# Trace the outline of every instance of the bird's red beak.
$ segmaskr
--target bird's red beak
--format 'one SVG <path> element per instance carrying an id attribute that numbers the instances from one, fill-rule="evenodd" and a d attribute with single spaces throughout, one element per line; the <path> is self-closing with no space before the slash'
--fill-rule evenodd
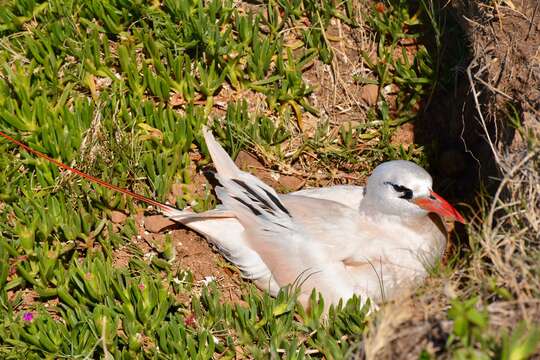
<path id="1" fill-rule="evenodd" d="M 429 212 L 435 213 L 443 217 L 452 219 L 461 223 L 465 224 L 465 221 L 461 214 L 442 197 L 433 191 L 430 191 L 430 196 L 417 198 L 413 200 L 417 205 Z"/>

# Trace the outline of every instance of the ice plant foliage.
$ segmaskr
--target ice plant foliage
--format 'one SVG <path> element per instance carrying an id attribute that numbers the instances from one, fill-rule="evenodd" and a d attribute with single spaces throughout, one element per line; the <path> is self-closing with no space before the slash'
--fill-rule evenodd
<path id="1" fill-rule="evenodd" d="M 235 156 L 248 145 L 268 153 L 282 171 L 306 154 L 325 164 L 347 163 L 366 159 L 399 158 L 417 161 L 423 156 L 418 148 L 396 148 L 390 142 L 393 128 L 414 117 L 421 97 L 431 92 L 437 66 L 421 41 L 434 18 L 405 0 L 393 0 L 371 7 L 359 15 L 356 1 L 279 0 L 249 4 L 227 0 L 166 0 L 162 1 L 86 0 L 4 0 L 0 8 L 0 130 L 48 156 L 110 182 L 164 203 L 174 183 L 191 184 L 195 157 L 204 159 L 207 153 L 202 141 L 201 125 L 210 123 L 229 153 Z M 252 358 L 316 358 L 339 359 L 353 356 L 367 328 L 367 310 L 357 298 L 332 308 L 322 322 L 324 300 L 312 293 L 309 312 L 297 304 L 293 289 L 285 289 L 274 299 L 246 285 L 240 302 L 225 302 L 216 282 L 198 284 L 188 270 L 177 268 L 170 244 L 149 258 L 133 242 L 140 233 L 132 215 L 121 224 L 110 222 L 112 209 L 134 215 L 134 203 L 110 189 L 75 180 L 54 166 L 0 140 L 0 358 L 173 358 L 177 359 Z M 374 52 L 361 51 L 371 78 L 351 74 L 355 83 L 376 85 L 379 91 L 364 123 L 331 131 L 329 122 L 320 121 L 310 139 L 302 135 L 301 147 L 288 154 L 282 147 L 304 127 L 305 117 L 321 115 L 311 102 L 315 83 L 305 81 L 304 74 L 319 60 L 335 71 L 333 44 L 349 50 L 341 34 L 357 26 L 358 19 L 367 19 L 360 37 L 377 39 Z M 456 322 L 453 345 L 463 347 L 485 342 L 471 306 L 454 306 L 450 318 Z M 195 197 L 187 192 L 174 199 L 179 208 L 193 203 L 196 211 L 213 207 L 215 201 L 210 194 Z M 520 346 L 534 344 L 519 328 L 509 336 L 500 353 L 523 354 Z M 56 304 L 44 312 L 24 311 L 23 289 L 37 292 L 36 300 Z M 119 267 L 113 258 L 120 249 L 129 255 L 128 265 Z M 247 104 L 253 97 L 264 100 L 261 112 L 254 111 Z M 403 43 L 414 44 L 420 51 L 404 53 Z M 473 324 L 479 331 L 461 331 Z"/>

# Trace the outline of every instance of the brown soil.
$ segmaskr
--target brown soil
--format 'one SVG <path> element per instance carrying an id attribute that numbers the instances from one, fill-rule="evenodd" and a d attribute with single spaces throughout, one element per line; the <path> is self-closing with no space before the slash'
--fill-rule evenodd
<path id="1" fill-rule="evenodd" d="M 241 151 L 236 158 L 235 162 L 241 170 L 249 172 L 253 174 L 280 193 L 286 193 L 298 190 L 304 186 L 305 182 L 302 178 L 294 176 L 282 174 L 279 173 L 266 168 L 255 156 L 245 151 Z"/>
<path id="2" fill-rule="evenodd" d="M 312 133 L 321 119 L 328 118 L 332 125 L 339 125 L 349 121 L 357 121 L 364 122 L 368 109 L 375 104 L 380 90 L 377 85 L 365 84 L 356 81 L 355 77 L 368 79 L 373 78 L 361 56 L 361 51 L 367 53 L 370 58 L 376 59 L 376 48 L 372 38 L 367 38 L 363 27 L 353 29 L 334 18 L 326 32 L 327 37 L 334 52 L 334 57 L 331 64 L 326 65 L 316 60 L 313 66 L 304 73 L 304 79 L 314 90 L 311 99 L 312 104 L 322 112 L 320 118 L 309 116 L 305 119 L 304 130 L 308 135 Z"/>
<path id="3" fill-rule="evenodd" d="M 134 238 L 128 246 L 115 250 L 113 262 L 115 267 L 127 267 L 130 260 L 134 255 L 133 247 L 137 248 L 148 261 L 151 255 L 155 256 L 162 251 L 166 234 L 170 235 L 175 246 L 176 255 L 172 263 L 172 271 L 189 270 L 193 275 L 197 291 L 211 281 L 215 281 L 223 296 L 224 300 L 232 302 L 241 302 L 241 296 L 242 280 L 237 270 L 226 262 L 208 243 L 205 239 L 194 232 L 185 228 L 181 225 L 173 222 L 161 215 L 152 215 L 144 216 L 142 212 L 135 217 L 139 228 L 139 235 Z M 189 302 L 189 297 L 181 301 Z"/>
<path id="4" fill-rule="evenodd" d="M 241 295 L 242 280 L 237 269 L 230 265 L 210 246 L 206 240 L 190 230 L 184 229 L 173 231 L 173 240 L 175 241 L 177 254 L 176 265 L 182 269 L 188 269 L 193 273 L 195 281 L 202 285 L 212 279 L 217 283 L 225 300 L 233 302 L 241 302 Z"/>

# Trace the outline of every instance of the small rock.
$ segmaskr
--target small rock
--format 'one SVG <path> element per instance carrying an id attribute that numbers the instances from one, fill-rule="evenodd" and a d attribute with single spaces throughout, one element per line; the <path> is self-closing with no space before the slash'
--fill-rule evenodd
<path id="1" fill-rule="evenodd" d="M 281 175 L 278 183 L 279 185 L 280 190 L 284 192 L 289 192 L 298 190 L 305 184 L 305 180 L 302 179 L 294 176 L 286 175 Z"/>
<path id="2" fill-rule="evenodd" d="M 406 146 L 414 144 L 414 125 L 411 123 L 406 123 L 401 126 L 397 128 L 391 138 L 391 143 L 397 145 L 402 145 Z"/>
<path id="3" fill-rule="evenodd" d="M 164 229 L 175 224 L 173 221 L 163 216 L 159 215 L 155 215 L 151 216 L 145 217 L 144 224 L 145 230 L 146 230 L 151 233 L 159 233 Z"/>
<path id="4" fill-rule="evenodd" d="M 120 224 L 124 222 L 127 218 L 127 215 L 122 212 L 116 210 L 111 212 L 111 221 L 116 224 Z"/>
<path id="5" fill-rule="evenodd" d="M 361 90 L 360 91 L 360 97 L 365 101 L 367 105 L 375 105 L 377 101 L 378 96 L 379 86 L 375 84 L 368 84 L 364 86 L 363 86 Z"/>
<path id="6" fill-rule="evenodd" d="M 243 151 L 240 151 L 237 157 L 235 162 L 238 167 L 242 170 L 247 171 L 253 171 L 253 168 L 258 169 L 264 168 L 264 166 L 261 162 L 260 163 L 256 157 L 247 152 L 242 150 Z"/>

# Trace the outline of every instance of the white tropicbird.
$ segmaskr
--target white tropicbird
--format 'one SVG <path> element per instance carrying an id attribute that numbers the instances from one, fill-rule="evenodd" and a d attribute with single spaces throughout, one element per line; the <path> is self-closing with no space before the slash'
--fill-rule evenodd
<path id="1" fill-rule="evenodd" d="M 337 303 L 340 299 L 347 300 L 356 293 L 364 300 L 369 297 L 374 303 L 390 298 L 401 288 L 421 282 L 427 275 L 428 270 L 444 252 L 448 234 L 439 217 L 428 215 L 433 213 L 462 222 L 463 218 L 450 204 L 432 190 L 432 178 L 426 171 L 412 162 L 400 160 L 386 162 L 378 166 L 369 178 L 365 187 L 347 185 L 305 190 L 285 195 L 276 193 L 273 189 L 251 174 L 241 171 L 214 138 L 209 130 L 204 128 L 204 138 L 217 171 L 217 179 L 221 185 L 215 189 L 222 204 L 213 210 L 197 214 L 189 211 L 169 208 L 162 210 L 166 216 L 185 225 L 206 237 L 230 261 L 240 269 L 244 277 L 253 280 L 258 287 L 275 295 L 281 287 L 291 284 L 301 284 L 300 301 L 306 305 L 313 287 L 322 294 L 327 303 Z"/>
<path id="2" fill-rule="evenodd" d="M 258 287 L 276 295 L 281 287 L 296 283 L 301 284 L 300 301 L 307 306 L 310 293 L 314 288 L 321 292 L 328 303 L 336 303 L 341 299 L 346 300 L 358 293 L 363 300 L 370 298 L 374 303 L 392 297 L 400 288 L 421 282 L 426 276 L 428 270 L 442 254 L 446 246 L 447 232 L 440 218 L 429 213 L 463 222 L 462 216 L 446 201 L 432 190 L 432 178 L 425 170 L 409 161 L 389 161 L 378 166 L 369 178 L 365 188 L 356 186 L 338 186 L 305 190 L 285 195 L 279 194 L 256 177 L 240 170 L 214 138 L 208 129 L 203 128 L 204 137 L 217 171 L 217 178 L 221 184 L 215 191 L 223 204 L 216 209 L 197 214 L 187 210 L 180 210 L 111 184 L 73 168 L 36 150 L 0 131 L 0 136 L 26 150 L 84 178 L 157 207 L 168 217 L 185 225 L 205 236 L 230 261 L 240 269 L 244 277 L 253 280 Z"/>

